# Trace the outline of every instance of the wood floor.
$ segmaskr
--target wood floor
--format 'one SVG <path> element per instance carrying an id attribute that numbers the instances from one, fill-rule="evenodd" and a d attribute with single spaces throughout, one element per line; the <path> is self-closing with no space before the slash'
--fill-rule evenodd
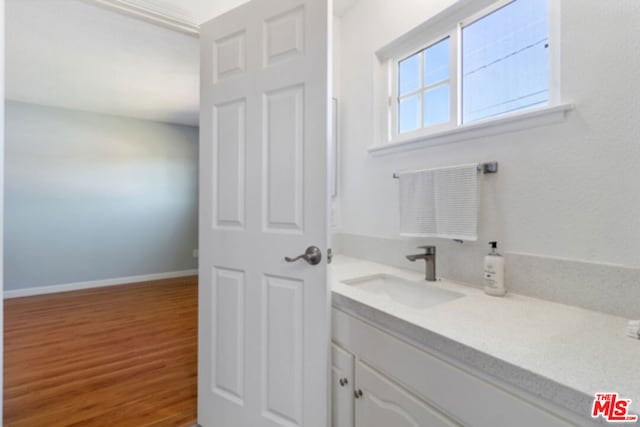
<path id="1" fill-rule="evenodd" d="M 191 277 L 136 284 L 5 300 L 4 369 L 4 427 L 105 426 L 139 427 L 144 426 L 190 426 L 196 422 L 197 364 L 197 277 Z"/>

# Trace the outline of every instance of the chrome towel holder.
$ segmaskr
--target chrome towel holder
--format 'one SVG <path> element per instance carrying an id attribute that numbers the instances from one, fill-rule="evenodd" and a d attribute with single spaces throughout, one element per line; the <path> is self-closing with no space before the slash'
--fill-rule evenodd
<path id="1" fill-rule="evenodd" d="M 477 169 L 479 173 L 488 174 L 497 173 L 498 169 L 498 162 L 494 161 L 492 162 L 479 163 L 477 166 Z M 399 174 L 394 172 L 393 176 L 394 180 L 399 178 Z"/>

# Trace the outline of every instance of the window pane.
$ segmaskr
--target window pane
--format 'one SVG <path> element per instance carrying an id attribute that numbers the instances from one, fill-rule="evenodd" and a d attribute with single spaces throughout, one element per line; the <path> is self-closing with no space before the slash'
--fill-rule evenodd
<path id="1" fill-rule="evenodd" d="M 449 121 L 449 84 L 447 83 L 425 92 L 423 98 L 423 126 L 427 126 L 435 124 Z"/>
<path id="2" fill-rule="evenodd" d="M 400 133 L 414 130 L 420 127 L 420 102 L 421 96 L 418 94 L 401 100 L 399 104 L 398 118 L 399 130 Z"/>
<path id="3" fill-rule="evenodd" d="M 428 86 L 449 79 L 449 37 L 427 48 L 424 52 L 425 71 L 424 82 L 424 86 Z"/>
<path id="4" fill-rule="evenodd" d="M 547 0 L 517 0 L 462 29 L 462 107 L 463 123 L 489 117 L 537 105 L 546 104 L 548 100 L 548 19 Z"/>
<path id="5" fill-rule="evenodd" d="M 404 60 L 399 63 L 399 96 L 418 90 L 420 87 L 420 61 L 421 53 L 418 53 Z"/>

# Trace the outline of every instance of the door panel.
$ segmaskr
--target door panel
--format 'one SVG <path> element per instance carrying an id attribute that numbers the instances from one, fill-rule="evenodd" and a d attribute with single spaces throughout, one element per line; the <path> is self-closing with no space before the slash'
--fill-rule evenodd
<path id="1" fill-rule="evenodd" d="M 356 365 L 356 390 L 362 391 L 362 395 L 356 400 L 356 427 L 451 427 L 459 425 L 447 419 L 433 408 L 409 393 L 371 368 L 357 360 Z"/>
<path id="2" fill-rule="evenodd" d="M 266 212 L 265 229 L 269 231 L 284 231 L 303 232 L 302 220 L 304 211 L 303 189 L 304 177 L 304 136 L 303 132 L 304 108 L 304 86 L 296 85 L 267 93 L 265 97 L 265 125 L 263 138 L 264 144 L 265 161 L 264 168 L 265 174 L 263 178 L 264 188 L 263 198 L 264 202 L 263 212 Z"/>
<path id="3" fill-rule="evenodd" d="M 211 305 L 214 309 L 210 312 L 215 315 L 211 320 L 215 334 L 212 338 L 213 349 L 212 354 L 213 358 L 212 383 L 215 391 L 223 397 L 242 405 L 243 395 L 243 382 L 244 372 L 243 368 L 244 328 L 244 272 L 219 268 L 215 268 L 212 276 L 214 280 Z"/>
<path id="4" fill-rule="evenodd" d="M 266 21 L 264 43 L 264 66 L 266 67 L 291 58 L 304 55 L 304 5 L 285 12 Z"/>
<path id="5" fill-rule="evenodd" d="M 302 326 L 303 319 L 302 312 L 302 299 L 303 281 L 270 276 L 265 276 L 266 306 L 263 310 L 264 317 L 263 324 L 263 340 L 265 347 L 263 366 L 265 378 L 263 396 L 266 402 L 265 408 L 273 418 L 283 420 L 285 425 L 289 421 L 299 426 L 301 420 L 301 403 L 303 378 L 302 371 L 303 358 L 302 339 L 303 335 Z"/>
<path id="6" fill-rule="evenodd" d="M 204 426 L 328 426 L 328 409 L 330 294 L 327 277 L 326 251 L 328 246 L 328 168 L 330 100 L 328 64 L 329 10 L 327 0 L 254 0 L 201 26 L 200 209 L 199 366 L 198 411 L 199 423 Z M 316 267 L 302 261 L 285 263 L 284 256 L 296 256 L 313 244 L 326 256 Z"/>
<path id="7" fill-rule="evenodd" d="M 332 427 L 354 427 L 354 415 L 353 411 L 354 403 L 354 356 L 333 343 L 332 346 Z"/>
<path id="8" fill-rule="evenodd" d="M 216 83 L 223 80 L 245 72 L 246 56 L 246 33 L 243 29 L 239 31 L 217 39 L 212 43 L 213 51 L 214 77 L 212 82 Z"/>
<path id="9" fill-rule="evenodd" d="M 214 132 L 213 149 L 214 159 L 213 163 L 216 167 L 218 172 L 214 178 L 216 184 L 211 186 L 213 203 L 214 227 L 242 229 L 244 225 L 245 183 L 245 135 L 246 99 L 242 99 L 214 106 Z M 226 178 L 222 180 L 215 179 L 218 175 Z"/>

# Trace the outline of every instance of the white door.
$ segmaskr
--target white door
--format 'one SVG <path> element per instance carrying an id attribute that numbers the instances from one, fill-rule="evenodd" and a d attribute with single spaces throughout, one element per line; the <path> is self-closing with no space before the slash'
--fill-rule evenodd
<path id="1" fill-rule="evenodd" d="M 452 427 L 460 425 L 448 419 L 433 408 L 358 360 L 356 364 L 356 388 L 355 392 L 356 402 L 355 427 Z"/>
<path id="2" fill-rule="evenodd" d="M 330 298 L 326 258 L 328 239 L 328 169 L 330 93 L 329 78 L 329 8 L 327 0 L 254 0 L 201 26 L 200 206 L 199 333 L 198 420 L 203 427 L 328 426 L 330 334 Z M 295 257 L 314 245 L 322 252 L 322 261 L 314 266 L 302 259 L 287 263 L 284 256 Z"/>

